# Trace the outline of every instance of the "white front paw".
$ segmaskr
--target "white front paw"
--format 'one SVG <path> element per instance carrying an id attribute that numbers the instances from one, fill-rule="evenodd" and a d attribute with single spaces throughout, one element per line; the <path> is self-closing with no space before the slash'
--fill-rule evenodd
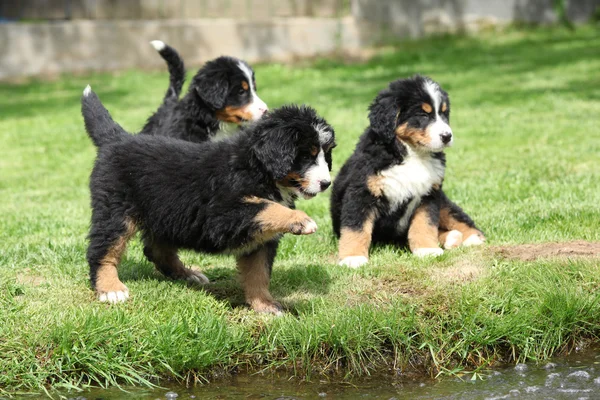
<path id="1" fill-rule="evenodd" d="M 367 263 L 368 262 L 368 258 L 364 256 L 350 256 L 340 260 L 338 264 L 341 266 L 346 266 L 350 268 L 358 268 Z"/>
<path id="2" fill-rule="evenodd" d="M 129 294 L 127 290 L 123 290 L 125 291 L 113 291 L 102 293 L 98 295 L 98 300 L 101 302 L 107 302 L 111 304 L 116 304 L 121 302 L 125 302 L 129 297 Z"/>
<path id="3" fill-rule="evenodd" d="M 440 248 L 420 248 L 413 250 L 413 254 L 418 257 L 436 257 L 442 255 L 444 251 Z"/>
<path id="4" fill-rule="evenodd" d="M 482 245 L 485 241 L 485 239 L 479 234 L 472 234 L 472 235 L 465 239 L 462 244 L 464 246 L 471 246 Z"/>
<path id="5" fill-rule="evenodd" d="M 317 231 L 317 225 L 315 221 L 311 219 L 304 225 L 302 229 L 301 234 L 306 235 L 314 233 Z"/>

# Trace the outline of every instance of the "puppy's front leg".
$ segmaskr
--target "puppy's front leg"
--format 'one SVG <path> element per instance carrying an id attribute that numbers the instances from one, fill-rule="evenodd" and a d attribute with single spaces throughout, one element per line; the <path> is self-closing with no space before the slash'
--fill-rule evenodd
<path id="1" fill-rule="evenodd" d="M 307 235 L 316 232 L 317 226 L 315 222 L 305 213 L 299 210 L 293 210 L 272 201 L 261 199 L 252 201 L 263 203 L 265 207 L 255 216 L 255 221 L 258 223 L 263 234 L 268 234 L 291 233 L 297 235 Z"/>
<path id="2" fill-rule="evenodd" d="M 276 249 L 276 247 L 271 249 L 268 244 L 251 253 L 238 257 L 237 262 L 241 277 L 241 281 L 245 294 L 246 301 L 255 312 L 271 313 L 277 315 L 282 315 L 282 308 L 280 304 L 274 300 L 269 291 L 270 272 Z"/>

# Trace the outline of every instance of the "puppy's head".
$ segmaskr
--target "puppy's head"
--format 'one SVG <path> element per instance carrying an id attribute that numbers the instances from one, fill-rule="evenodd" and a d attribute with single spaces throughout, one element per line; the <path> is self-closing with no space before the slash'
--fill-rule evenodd
<path id="1" fill-rule="evenodd" d="M 257 120 L 268 110 L 267 105 L 258 97 L 254 71 L 246 62 L 232 57 L 223 56 L 206 63 L 193 78 L 190 89 L 195 91 L 202 101 L 215 111 L 216 118 L 225 122 L 239 123 Z"/>
<path id="2" fill-rule="evenodd" d="M 380 92 L 371 105 L 369 117 L 372 130 L 380 141 L 390 142 L 396 139 L 408 144 L 420 150 L 435 152 L 439 152 L 452 145 L 453 141 L 452 131 L 449 125 L 450 105 L 448 94 L 435 82 L 429 78 L 416 75 L 412 78 L 394 81 L 390 84 L 388 88 Z"/>
<path id="3" fill-rule="evenodd" d="M 333 128 L 310 107 L 289 105 L 271 111 L 254 126 L 254 133 L 252 150 L 257 160 L 279 185 L 291 191 L 296 197 L 301 196 L 308 199 L 327 189 L 331 183 L 330 173 L 332 160 L 331 152 L 335 145 L 335 136 Z"/>

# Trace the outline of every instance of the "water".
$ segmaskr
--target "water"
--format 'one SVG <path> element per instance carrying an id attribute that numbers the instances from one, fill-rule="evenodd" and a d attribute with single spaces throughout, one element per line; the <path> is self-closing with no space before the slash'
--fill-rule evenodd
<path id="1" fill-rule="evenodd" d="M 484 372 L 482 377 L 466 374 L 460 378 L 450 377 L 437 380 L 404 376 L 378 375 L 354 380 L 350 382 L 329 382 L 321 380 L 310 382 L 302 382 L 282 376 L 241 375 L 194 388 L 172 387 L 165 389 L 152 389 L 130 388 L 127 393 L 117 389 L 97 390 L 81 393 L 77 395 L 67 394 L 67 398 L 82 400 L 142 399 L 146 400 L 231 399 L 275 399 L 282 400 L 305 399 L 372 399 L 393 400 L 411 399 L 477 400 L 522 399 L 546 399 L 567 400 L 600 399 L 600 349 L 572 355 L 566 358 L 556 358 L 550 362 L 539 365 L 523 364 Z"/>

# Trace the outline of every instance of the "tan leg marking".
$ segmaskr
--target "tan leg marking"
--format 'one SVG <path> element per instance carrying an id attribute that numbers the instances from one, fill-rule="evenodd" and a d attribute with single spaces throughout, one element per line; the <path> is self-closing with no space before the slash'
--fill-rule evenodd
<path id="1" fill-rule="evenodd" d="M 428 214 L 427 207 L 421 205 L 416 210 L 411 221 L 408 232 L 408 241 L 409 247 L 413 253 L 418 256 L 426 256 L 443 254 L 443 250 L 438 245 L 438 227 L 434 224 L 431 221 Z"/>
<path id="2" fill-rule="evenodd" d="M 360 267 L 368 262 L 369 249 L 371 244 L 372 234 L 375 217 L 373 213 L 371 213 L 364 222 L 361 230 L 356 230 L 345 227 L 342 228 L 339 242 L 339 264 L 354 268 Z"/>
<path id="3" fill-rule="evenodd" d="M 269 291 L 269 283 L 270 279 L 267 262 L 267 253 L 266 249 L 262 248 L 252 254 L 238 257 L 237 262 L 241 277 L 241 283 L 245 293 L 246 301 L 252 309 L 258 312 L 270 313 L 278 315 L 282 315 L 282 309 L 280 304 L 274 300 Z"/>
<path id="4" fill-rule="evenodd" d="M 456 230 L 462 233 L 462 237 L 463 239 L 462 244 L 466 246 L 473 245 L 481 244 L 485 241 L 485 237 L 483 233 L 477 229 L 469 226 L 462 222 L 456 220 L 451 214 L 449 208 L 442 208 L 440 211 L 440 229 L 451 231 L 452 230 Z"/>
<path id="5" fill-rule="evenodd" d="M 284 206 L 269 200 L 262 199 L 255 197 L 250 197 L 245 200 L 250 203 L 262 203 L 266 204 L 265 208 L 256 215 L 255 220 L 260 226 L 262 231 L 263 239 L 265 241 L 270 239 L 281 233 L 291 233 L 297 235 L 311 234 L 316 232 L 317 226 L 315 222 L 305 213 L 299 210 L 293 210 Z"/>
<path id="6" fill-rule="evenodd" d="M 199 271 L 188 268 L 186 268 L 178 256 L 175 248 L 153 244 L 152 247 L 152 258 L 158 270 L 169 278 L 174 279 L 186 280 L 198 284 L 208 284 L 209 282 L 208 278 Z"/>
<path id="7" fill-rule="evenodd" d="M 136 229 L 135 224 L 130 220 L 125 221 L 126 231 L 108 250 L 106 254 L 101 261 L 100 265 L 96 273 L 95 289 L 100 301 L 107 301 L 111 303 L 115 303 L 124 301 L 129 297 L 128 288 L 118 279 L 118 265 L 124 252 L 125 252 L 127 243 L 135 233 Z"/>

